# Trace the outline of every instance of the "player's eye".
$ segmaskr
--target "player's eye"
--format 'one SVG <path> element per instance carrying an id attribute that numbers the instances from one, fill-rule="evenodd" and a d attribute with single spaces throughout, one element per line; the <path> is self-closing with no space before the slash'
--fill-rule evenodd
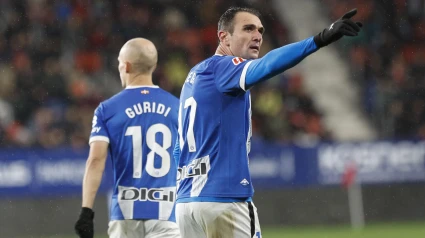
<path id="1" fill-rule="evenodd" d="M 261 32 L 259 33 L 263 35 L 265 31 L 265 29 L 263 28 L 259 28 L 259 30 L 257 31 Z"/>

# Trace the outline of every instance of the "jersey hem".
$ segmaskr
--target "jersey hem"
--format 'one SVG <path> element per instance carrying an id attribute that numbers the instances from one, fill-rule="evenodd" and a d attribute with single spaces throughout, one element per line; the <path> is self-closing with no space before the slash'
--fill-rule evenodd
<path id="1" fill-rule="evenodd" d="M 113 216 L 115 217 L 110 217 L 110 221 L 123 220 L 158 220 L 165 221 L 176 222 L 175 220 L 171 219 L 161 219 L 157 217 L 137 217 L 129 219 L 126 219 L 121 217 L 117 217 Z"/>
<path id="2" fill-rule="evenodd" d="M 204 194 L 201 196 L 196 196 L 198 197 L 202 197 L 219 198 L 236 198 L 234 199 L 242 198 L 246 198 L 251 197 L 255 194 L 254 193 L 251 193 L 247 194 Z M 191 197 L 187 195 L 179 197 L 178 193 L 177 195 L 177 199 L 188 198 L 194 198 L 196 197 Z"/>
<path id="3" fill-rule="evenodd" d="M 214 202 L 223 203 L 242 202 L 252 202 L 252 197 L 242 197 L 238 198 L 224 197 L 191 197 L 187 198 L 180 198 L 176 200 L 176 203 L 182 203 L 201 202 Z"/>

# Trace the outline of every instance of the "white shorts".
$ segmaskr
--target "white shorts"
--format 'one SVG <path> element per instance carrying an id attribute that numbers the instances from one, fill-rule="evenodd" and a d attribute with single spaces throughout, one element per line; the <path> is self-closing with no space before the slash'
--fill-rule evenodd
<path id="1" fill-rule="evenodd" d="M 252 202 L 236 202 L 230 203 L 208 202 L 193 202 L 189 203 L 176 203 L 176 218 L 182 237 L 187 238 L 213 238 L 217 237 L 236 238 L 261 238 L 261 231 L 256 208 Z"/>
<path id="2" fill-rule="evenodd" d="M 168 221 L 156 220 L 114 220 L 109 222 L 108 234 L 110 238 L 181 238 L 180 233 L 177 224 L 173 222 Z"/>

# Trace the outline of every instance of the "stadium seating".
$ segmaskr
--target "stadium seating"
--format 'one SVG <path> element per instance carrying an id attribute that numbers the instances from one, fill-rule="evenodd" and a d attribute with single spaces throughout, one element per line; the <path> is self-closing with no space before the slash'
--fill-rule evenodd
<path id="1" fill-rule="evenodd" d="M 159 64 L 155 74 L 154 82 L 179 97 L 182 83 L 191 67 L 198 62 L 214 53 L 217 45 L 216 27 L 219 16 L 228 6 L 241 4 L 241 1 L 201 1 L 196 4 L 187 4 L 185 0 L 167 1 L 111 1 L 43 1 L 39 3 L 22 1 L 2 1 L 1 6 L 7 17 L 0 27 L 0 141 L 3 146 L 36 146 L 51 148 L 67 145 L 77 148 L 86 146 L 91 124 L 93 112 L 98 103 L 121 89 L 116 60 L 120 48 L 126 40 L 136 37 L 144 37 L 153 40 L 159 50 Z M 254 137 L 273 141 L 288 142 L 303 136 L 311 136 L 315 138 L 331 138 L 321 124 L 320 114 L 315 108 L 310 97 L 303 90 L 301 77 L 297 74 L 277 76 L 277 78 L 253 89 L 253 115 Z M 262 54 L 274 48 L 288 43 L 286 29 L 277 18 L 270 4 L 256 5 L 263 15 L 263 23 L 267 29 L 262 49 Z"/>
<path id="2" fill-rule="evenodd" d="M 345 54 L 349 56 L 352 72 L 352 79 L 362 87 L 362 107 L 377 128 L 381 139 L 391 138 L 398 139 L 414 138 L 419 139 L 425 138 L 425 99 L 424 95 L 425 83 L 425 33 L 424 29 L 425 19 L 424 1 L 416 1 L 394 0 L 390 1 L 350 0 L 324 0 L 326 6 L 328 6 L 330 18 L 335 19 L 348 9 L 356 6 L 359 10 L 356 18 L 364 23 L 364 31 L 359 37 L 339 45 Z"/>

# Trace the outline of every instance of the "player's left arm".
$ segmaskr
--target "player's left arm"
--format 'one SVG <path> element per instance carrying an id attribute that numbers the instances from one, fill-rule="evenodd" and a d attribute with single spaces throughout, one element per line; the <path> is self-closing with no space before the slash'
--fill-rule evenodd
<path id="1" fill-rule="evenodd" d="M 241 82 L 241 85 L 245 85 L 244 91 L 253 86 L 274 76 L 281 73 L 297 64 L 309 55 L 315 52 L 319 49 L 316 45 L 312 36 L 310 38 L 275 49 L 271 51 L 261 58 L 249 62 L 245 65 L 246 71 L 245 82 Z"/>
<path id="2" fill-rule="evenodd" d="M 281 73 L 297 64 L 309 55 L 315 52 L 320 48 L 328 45 L 340 39 L 344 36 L 357 36 L 357 35 L 363 25 L 359 22 L 354 22 L 350 19 L 358 12 L 354 8 L 317 35 L 313 37 L 272 50 L 263 57 L 249 62 L 245 65 L 246 77 L 241 78 L 241 85 L 245 85 L 244 91 L 245 90 L 261 82 Z"/>

